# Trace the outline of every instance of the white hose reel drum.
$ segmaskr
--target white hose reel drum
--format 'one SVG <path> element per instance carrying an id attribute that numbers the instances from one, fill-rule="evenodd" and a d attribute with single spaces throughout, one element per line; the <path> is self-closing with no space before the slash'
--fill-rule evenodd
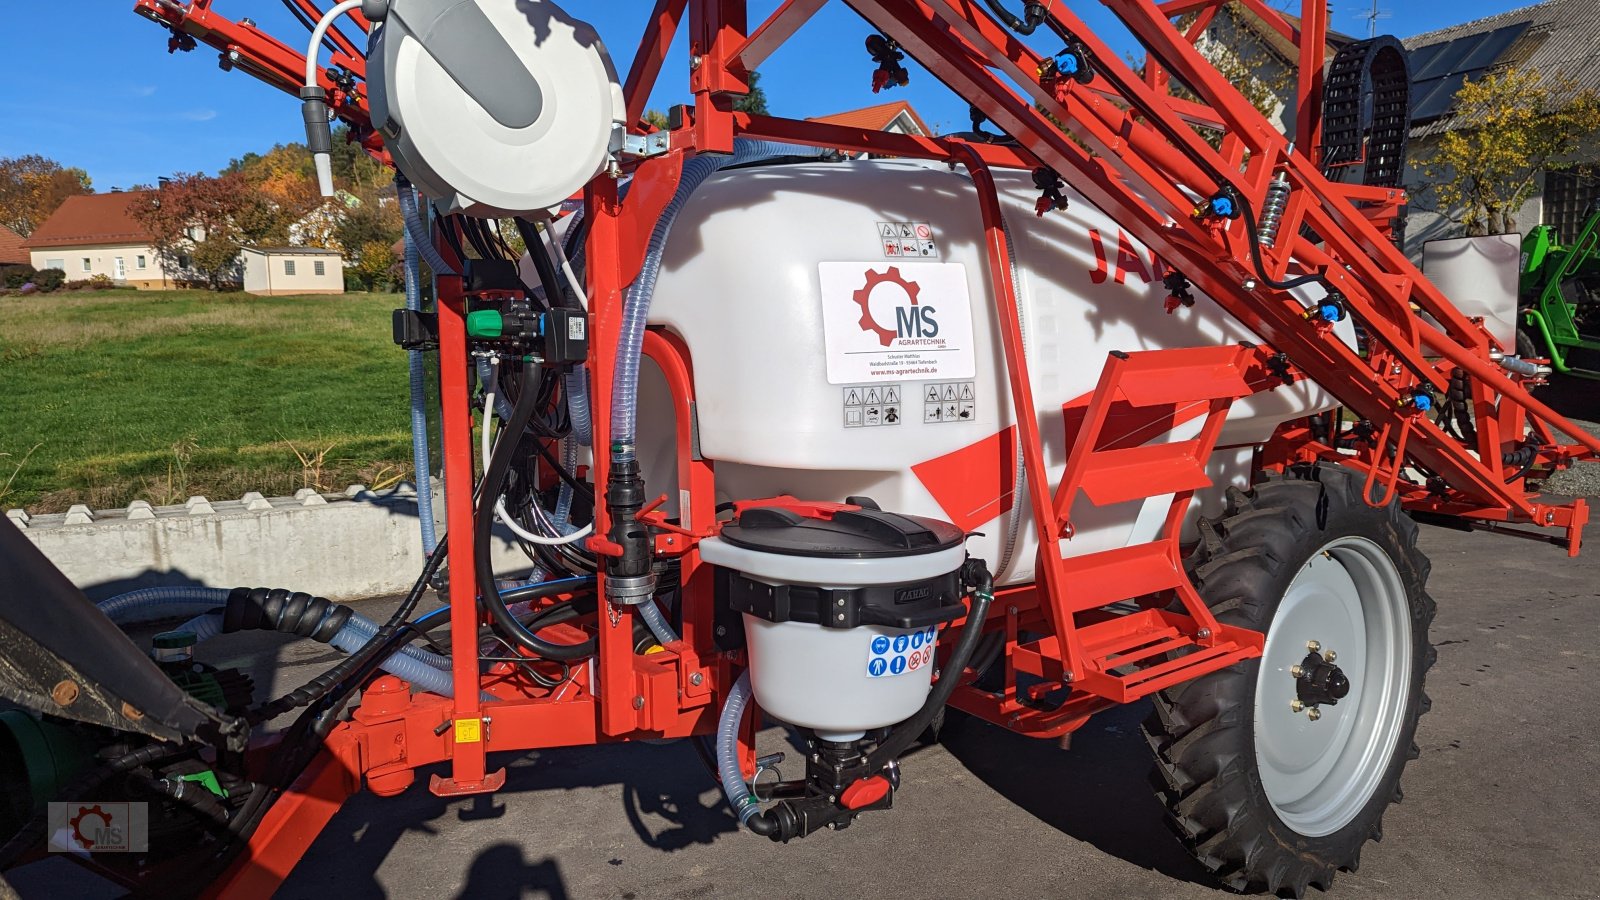
<path id="1" fill-rule="evenodd" d="M 625 120 L 625 104 L 612 62 L 593 28 L 546 0 L 366 0 L 362 12 L 374 21 L 368 57 L 368 84 L 372 119 L 401 172 L 448 211 L 483 217 L 535 214 L 568 198 L 606 167 L 613 139 Z"/>

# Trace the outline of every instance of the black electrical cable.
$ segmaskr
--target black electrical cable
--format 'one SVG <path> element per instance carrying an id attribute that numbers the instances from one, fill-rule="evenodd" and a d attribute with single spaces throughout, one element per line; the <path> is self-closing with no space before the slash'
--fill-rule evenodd
<path id="1" fill-rule="evenodd" d="M 576 307 L 576 295 L 562 285 L 561 279 L 548 248 L 534 225 L 521 217 L 517 217 L 514 221 L 519 232 L 522 236 L 528 252 L 537 272 L 547 300 L 552 305 Z"/>
<path id="2" fill-rule="evenodd" d="M 530 421 L 536 404 L 536 392 L 524 390 L 515 402 L 511 418 L 498 440 L 485 471 L 477 505 L 474 538 L 477 574 L 482 600 L 500 634 L 517 645 L 547 659 L 574 661 L 594 654 L 598 642 L 593 636 L 579 644 L 562 645 L 543 640 L 520 624 L 509 611 L 504 601 L 493 588 L 495 581 L 490 552 L 490 542 L 494 517 L 494 506 L 506 477 L 513 451 Z"/>

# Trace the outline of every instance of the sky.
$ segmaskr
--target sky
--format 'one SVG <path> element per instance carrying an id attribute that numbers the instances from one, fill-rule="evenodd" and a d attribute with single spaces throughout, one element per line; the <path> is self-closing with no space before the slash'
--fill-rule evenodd
<path id="1" fill-rule="evenodd" d="M 37 153 L 89 171 L 97 191 L 148 183 L 175 172 L 214 172 L 244 153 L 303 138 L 298 101 L 240 72 L 221 72 L 216 53 L 203 46 L 190 53 L 166 54 L 166 31 L 133 13 L 133 0 L 0 0 L 6 16 L 6 64 L 0 77 L 0 157 Z M 938 133 L 968 129 L 967 106 L 913 64 L 911 85 L 875 96 L 870 92 L 871 63 L 861 47 L 870 28 L 842 2 L 829 3 L 761 68 L 762 82 L 772 114 L 800 118 L 834 113 L 896 99 L 907 99 Z M 1449 4 L 1380 0 L 1379 31 L 1404 37 L 1529 5 L 1518 0 L 1455 0 Z M 652 3 L 647 0 L 568 0 L 563 7 L 593 23 L 611 52 L 620 77 L 627 70 Z M 274 0 L 214 0 L 212 9 L 233 19 L 252 17 L 260 28 L 296 48 L 306 43 L 306 31 Z M 1064 0 L 1114 50 L 1133 53 L 1138 46 L 1098 0 Z M 687 100 L 686 52 L 682 38 L 658 81 L 651 105 L 660 108 Z M 1366 36 L 1371 0 L 1334 0 L 1333 30 Z M 748 0 L 752 25 L 779 5 L 778 0 Z M 1021 0 L 1005 0 L 1018 12 Z"/>

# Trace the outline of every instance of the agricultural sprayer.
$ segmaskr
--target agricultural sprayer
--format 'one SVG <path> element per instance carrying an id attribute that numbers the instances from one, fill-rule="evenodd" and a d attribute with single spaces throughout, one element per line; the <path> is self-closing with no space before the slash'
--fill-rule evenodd
<path id="1" fill-rule="evenodd" d="M 1298 20 L 1245 3 L 1300 53 L 1290 141 L 1196 49 L 1222 0 L 1103 0 L 1145 50 L 1137 73 L 1065 4 L 959 0 L 841 0 L 860 17 L 863 43 L 829 61 L 873 92 L 934 78 L 972 106 L 973 131 L 933 138 L 737 112 L 752 74 L 825 4 L 785 0 L 758 22 L 739 0 L 657 0 L 623 80 L 592 27 L 547 0 L 351 0 L 328 10 L 288 0 L 314 30 L 307 55 L 196 0 L 138 0 L 137 12 L 170 31 L 170 50 L 214 49 L 223 63 L 298 95 L 326 192 L 332 119 L 394 170 L 407 225 L 407 305 L 393 321 L 422 397 L 425 354 L 437 355 L 445 528 L 409 595 L 383 623 L 306 593 L 250 588 L 139 593 L 94 607 L 12 530 L 0 532 L 10 570 L 3 624 L 6 694 L 39 712 L 11 726 L 83 754 L 71 773 L 26 769 L 38 798 L 115 795 L 149 801 L 155 845 L 138 859 L 90 856 L 88 863 L 142 891 L 266 896 L 348 795 L 408 791 L 424 766 L 442 797 L 496 791 L 504 753 L 605 742 L 709 739 L 707 758 L 742 828 L 778 841 L 851 841 L 850 829 L 893 828 L 902 754 L 948 716 L 963 715 L 1042 740 L 1068 735 L 1100 711 L 1148 698 L 1158 790 L 1181 837 L 1227 887 L 1298 895 L 1357 865 L 1414 754 L 1434 615 L 1415 519 L 1541 536 L 1577 554 L 1587 506 L 1541 499 L 1536 481 L 1600 449 L 1528 392 L 1517 349 L 1426 281 L 1398 249 L 1409 92 L 1404 50 L 1390 37 L 1357 42 L 1326 58 L 1326 7 L 1306 0 Z M 350 655 L 288 696 L 263 700 L 233 673 L 192 662 L 192 646 L 214 634 L 258 627 L 330 642 Z M 766 720 L 788 725 L 808 749 L 804 775 L 753 795 L 754 735 Z M 687 89 L 662 128 L 643 124 L 644 109 L 679 31 L 688 32 Z M 496 530 L 513 533 L 533 570 L 513 583 L 490 563 Z M 21 803 L 7 860 L 38 852 L 44 821 Z M 154 662 L 112 624 L 187 618 L 157 639 Z M 433 469 L 419 400 L 419 492 Z M 417 615 L 430 585 L 448 604 Z"/>

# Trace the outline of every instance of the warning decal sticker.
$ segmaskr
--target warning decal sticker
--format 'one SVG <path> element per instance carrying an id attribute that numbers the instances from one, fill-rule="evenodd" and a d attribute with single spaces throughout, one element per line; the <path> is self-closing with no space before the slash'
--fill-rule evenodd
<path id="1" fill-rule="evenodd" d="M 846 386 L 842 389 L 843 399 L 844 427 L 849 428 L 898 425 L 901 420 L 901 388 L 897 385 L 880 386 L 872 385 Z"/>
<path id="2" fill-rule="evenodd" d="M 930 627 L 919 631 L 891 636 L 877 635 L 871 640 L 867 664 L 867 675 L 872 678 L 891 677 L 922 670 L 932 664 L 936 638 L 936 628 Z"/>
<path id="3" fill-rule="evenodd" d="M 940 255 L 931 225 L 925 222 L 878 222 L 876 233 L 884 258 L 936 258 Z"/>
<path id="4" fill-rule="evenodd" d="M 959 263 L 903 262 L 821 262 L 819 268 L 828 382 L 837 385 L 893 381 L 973 378 L 976 369 L 971 309 L 965 267 Z"/>

